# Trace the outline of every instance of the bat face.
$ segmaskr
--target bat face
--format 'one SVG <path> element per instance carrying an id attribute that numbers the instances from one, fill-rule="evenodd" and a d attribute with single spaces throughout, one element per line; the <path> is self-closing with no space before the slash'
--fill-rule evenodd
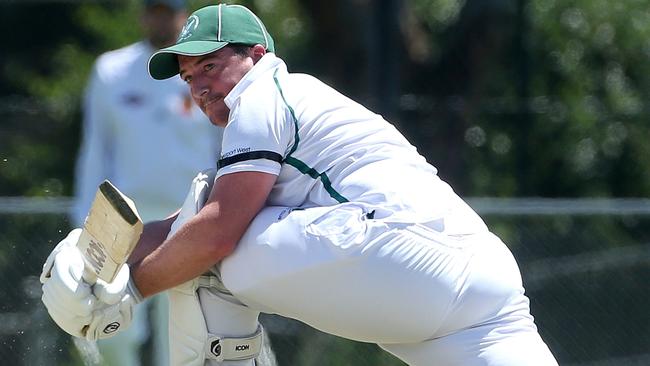
<path id="1" fill-rule="evenodd" d="M 83 255 L 86 266 L 83 278 L 93 283 L 97 277 L 109 283 L 115 278 L 122 264 L 124 264 L 135 247 L 143 230 L 143 224 L 132 201 L 108 181 L 105 181 L 100 185 L 86 220 L 77 246 Z"/>

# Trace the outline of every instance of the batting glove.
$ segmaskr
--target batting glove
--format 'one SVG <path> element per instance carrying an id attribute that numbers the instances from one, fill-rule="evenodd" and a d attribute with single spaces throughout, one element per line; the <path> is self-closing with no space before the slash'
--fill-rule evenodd
<path id="1" fill-rule="evenodd" d="M 51 317 L 59 327 L 71 335 L 79 337 L 84 335 L 83 329 L 92 319 L 92 313 L 97 302 L 90 285 L 83 281 L 82 276 L 84 269 L 84 261 L 82 255 L 76 247 L 62 242 L 51 256 L 46 262 L 41 278 L 43 291 L 42 300 Z M 64 240 L 64 242 L 71 237 L 72 233 Z"/>
<path id="2" fill-rule="evenodd" d="M 112 283 L 107 283 L 99 278 L 93 288 L 93 293 L 97 298 L 101 305 L 93 311 L 92 318 L 85 332 L 85 337 L 89 340 L 96 340 L 111 337 L 128 328 L 131 324 L 135 305 L 142 301 L 142 297 L 130 277 L 130 273 L 128 265 L 123 265 Z"/>

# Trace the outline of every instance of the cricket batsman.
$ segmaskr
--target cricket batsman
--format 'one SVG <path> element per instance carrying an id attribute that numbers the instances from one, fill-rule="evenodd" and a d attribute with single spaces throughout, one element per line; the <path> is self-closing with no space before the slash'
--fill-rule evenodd
<path id="1" fill-rule="evenodd" d="M 259 18 L 244 6 L 222 4 L 203 7 L 190 16 L 175 45 L 156 52 L 149 61 L 149 72 L 155 80 L 178 76 L 187 83 L 193 98 L 214 125 L 225 127 L 221 151 L 216 168 L 204 171 L 195 178 L 183 207 L 167 220 L 148 223 L 133 254 L 112 283 L 99 281 L 92 287 L 82 280 L 83 257 L 73 245 L 74 232 L 60 243 L 45 264 L 43 276 L 43 299 L 53 320 L 70 334 L 91 339 L 109 337 L 128 325 L 133 307 L 142 299 L 169 289 L 170 302 L 170 355 L 173 365 L 258 365 L 263 332 L 257 318 L 261 311 L 295 319 L 322 331 L 356 341 L 373 342 L 410 365 L 541 365 L 558 365 L 538 333 L 515 259 L 502 241 L 488 230 L 482 219 L 437 176 L 437 172 L 389 122 L 309 75 L 289 73 L 285 64 L 275 53 L 274 41 Z"/>

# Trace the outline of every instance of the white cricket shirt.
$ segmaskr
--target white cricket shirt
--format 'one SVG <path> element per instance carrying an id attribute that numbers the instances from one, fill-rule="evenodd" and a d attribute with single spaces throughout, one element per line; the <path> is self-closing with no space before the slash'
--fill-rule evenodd
<path id="1" fill-rule="evenodd" d="M 165 217 L 180 207 L 194 176 L 201 170 L 214 167 L 220 147 L 222 129 L 212 125 L 192 100 L 187 85 L 177 77 L 159 81 L 150 77 L 147 70 L 147 62 L 154 50 L 148 43 L 139 42 L 118 50 L 105 53 L 97 59 L 85 94 L 82 144 L 78 156 L 76 176 L 76 203 L 73 214 L 74 221 L 78 224 L 82 223 L 93 199 L 98 185 L 103 179 L 108 178 L 121 190 L 134 200 L 141 215 L 145 221 Z"/>
<path id="2" fill-rule="evenodd" d="M 482 220 L 437 176 L 437 172 L 396 129 L 379 115 L 372 112 L 311 76 L 288 73 L 285 62 L 269 52 L 246 74 L 224 100 L 231 111 L 225 131 L 217 176 L 242 171 L 256 171 L 274 174 L 278 177 L 267 201 L 269 205 L 297 207 L 327 206 L 342 202 L 362 202 L 377 210 L 377 216 L 399 222 L 426 222 L 445 218 L 445 231 L 452 226 L 461 225 L 453 231 L 485 229 Z"/>

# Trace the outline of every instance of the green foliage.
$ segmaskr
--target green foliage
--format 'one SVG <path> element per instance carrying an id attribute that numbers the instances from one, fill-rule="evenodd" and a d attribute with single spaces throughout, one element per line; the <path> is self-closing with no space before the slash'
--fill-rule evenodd
<path id="1" fill-rule="evenodd" d="M 75 13 L 75 19 L 84 30 L 87 35 L 93 37 L 96 43 L 93 46 L 94 51 L 105 51 L 121 47 L 138 40 L 141 35 L 141 30 L 139 26 L 139 20 L 141 8 L 138 1 L 128 0 L 115 0 L 115 1 L 95 3 L 91 2 L 81 4 Z"/>
<path id="2" fill-rule="evenodd" d="M 1 83 L 9 88 L 0 95 L 6 103 L 0 104 L 0 115 L 4 119 L 0 129 L 0 195 L 70 195 L 72 187 L 72 175 L 79 135 L 81 98 L 92 64 L 99 53 L 136 41 L 140 32 L 137 21 L 136 1 L 121 1 L 42 5 L 27 4 L 3 5 L 10 8 L 12 17 L 2 18 L 2 33 L 14 35 L 5 46 L 9 56 L 3 60 L 0 70 Z M 19 28 L 21 32 L 10 32 Z"/>
<path id="3" fill-rule="evenodd" d="M 538 106 L 535 123 L 546 127 L 554 138 L 545 145 L 549 151 L 564 151 L 556 156 L 561 168 L 557 173 L 570 178 L 564 184 L 572 191 L 595 195 L 645 195 L 649 193 L 647 180 L 634 190 L 621 186 L 620 182 L 643 179 L 635 167 L 647 164 L 648 155 L 641 152 L 630 154 L 628 149 L 645 150 L 635 136 L 649 135 L 650 127 L 647 122 L 645 101 L 650 90 L 648 54 L 648 34 L 650 30 L 648 19 L 647 2 L 631 1 L 614 3 L 601 0 L 597 1 L 533 1 L 528 11 L 531 21 L 531 58 L 536 63 L 531 78 L 532 93 L 536 96 L 549 96 Z"/>
<path id="4" fill-rule="evenodd" d="M 401 122 L 406 132 L 462 193 L 476 195 L 527 196 L 644 196 L 650 193 L 647 169 L 639 169 L 648 164 L 648 147 L 641 140 L 650 133 L 646 115 L 650 84 L 648 68 L 650 21 L 647 1 L 610 2 L 605 0 L 563 1 L 528 0 L 508 1 L 415 0 L 410 2 L 418 22 L 424 26 L 432 52 L 422 65 L 404 73 L 405 90 L 431 99 L 438 103 L 423 118 L 436 119 L 433 123 L 406 117 Z M 426 123 L 432 124 L 433 134 L 421 134 Z M 422 78 L 433 82 L 422 87 Z"/>

